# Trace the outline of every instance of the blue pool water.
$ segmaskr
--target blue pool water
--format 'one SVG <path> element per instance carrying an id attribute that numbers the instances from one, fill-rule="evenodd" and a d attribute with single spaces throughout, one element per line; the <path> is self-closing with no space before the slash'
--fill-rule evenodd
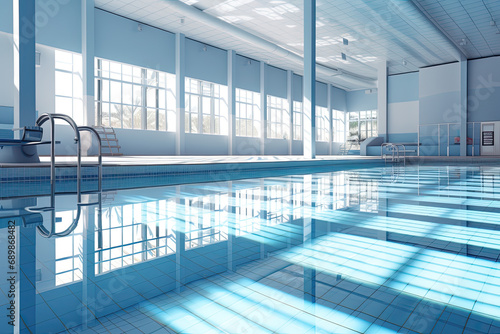
<path id="1" fill-rule="evenodd" d="M 358 169 L 320 173 L 111 191 L 85 196 L 79 214 L 76 209 L 76 195 L 66 194 L 56 196 L 56 218 L 53 228 L 50 223 L 50 212 L 28 212 L 25 208 L 42 208 L 50 205 L 49 196 L 4 198 L 0 200 L 0 315 L 0 333 L 26 332 L 47 333 L 67 332 L 76 333 L 470 333 L 500 333 L 500 167 L 447 167 L 411 166 Z M 48 237 L 39 231 L 42 221 L 46 231 L 60 234 Z M 16 254 L 9 259 L 10 240 Z M 20 184 L 25 194 L 30 188 Z"/>

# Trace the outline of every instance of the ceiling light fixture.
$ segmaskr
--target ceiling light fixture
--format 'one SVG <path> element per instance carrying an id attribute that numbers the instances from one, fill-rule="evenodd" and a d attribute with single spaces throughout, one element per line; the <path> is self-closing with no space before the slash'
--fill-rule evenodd
<path id="1" fill-rule="evenodd" d="M 137 27 L 137 29 L 140 33 L 143 29 L 143 28 L 141 24 L 139 23 Z"/>
<path id="2" fill-rule="evenodd" d="M 467 45 L 467 40 L 465 39 L 461 39 L 459 43 L 460 46 L 464 46 Z"/>
<path id="3" fill-rule="evenodd" d="M 405 60 L 402 61 L 403 66 L 406 66 L 407 65 L 407 61 Z"/>
<path id="4" fill-rule="evenodd" d="M 203 46 L 203 51 L 207 52 L 206 51 L 208 50 L 206 45 Z"/>

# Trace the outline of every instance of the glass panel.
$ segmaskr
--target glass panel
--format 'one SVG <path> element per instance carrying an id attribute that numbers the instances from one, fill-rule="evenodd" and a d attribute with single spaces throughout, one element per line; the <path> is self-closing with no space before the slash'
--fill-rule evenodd
<path id="1" fill-rule="evenodd" d="M 55 74 L 55 85 L 56 83 L 55 92 L 56 95 L 72 97 L 72 75 L 73 74 L 64 72 L 56 71 Z"/>
<path id="2" fill-rule="evenodd" d="M 133 100 L 132 85 L 130 84 L 126 84 L 124 83 L 122 88 L 123 90 L 123 95 L 122 100 L 124 104 L 132 104 Z"/>
<path id="3" fill-rule="evenodd" d="M 133 128 L 136 129 L 142 129 L 142 109 L 136 108 L 137 109 L 133 110 Z"/>
<path id="4" fill-rule="evenodd" d="M 167 131 L 167 122 L 166 111 L 164 110 L 159 110 L 158 115 L 158 130 L 163 131 Z"/>
<path id="5" fill-rule="evenodd" d="M 64 97 L 60 97 L 56 96 L 55 99 L 55 112 L 71 116 L 73 112 L 72 98 Z"/>
<path id="6" fill-rule="evenodd" d="M 135 109 L 139 109 L 136 107 L 128 106 L 124 106 L 123 109 L 123 128 L 131 129 L 133 124 L 132 117 L 133 114 Z"/>
<path id="7" fill-rule="evenodd" d="M 110 106 L 111 110 L 111 117 L 110 122 L 111 120 L 110 126 L 113 127 L 117 127 L 121 128 L 122 127 L 121 122 L 121 105 L 117 104 L 113 104 Z"/>
<path id="8" fill-rule="evenodd" d="M 145 127 L 149 130 L 156 130 L 156 109 L 147 108 L 147 127 Z"/>
<path id="9" fill-rule="evenodd" d="M 206 115 L 203 115 L 203 133 L 211 133 L 211 117 Z"/>
<path id="10" fill-rule="evenodd" d="M 157 89 L 148 87 L 147 90 L 147 107 L 151 108 L 155 108 L 157 104 L 156 97 L 156 93 Z"/>
<path id="11" fill-rule="evenodd" d="M 121 88 L 121 84 L 120 82 L 112 81 L 110 83 L 110 90 L 111 102 L 114 103 L 121 103 L 121 93 L 122 95 Z"/>

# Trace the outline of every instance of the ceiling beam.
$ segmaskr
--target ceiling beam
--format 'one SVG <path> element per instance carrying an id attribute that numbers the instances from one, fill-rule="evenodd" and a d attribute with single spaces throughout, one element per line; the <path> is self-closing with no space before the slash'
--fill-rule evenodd
<path id="1" fill-rule="evenodd" d="M 393 7 L 404 20 L 406 17 L 406 22 L 416 30 L 420 30 L 423 26 L 431 30 L 435 31 L 437 37 L 441 45 L 438 45 L 438 47 L 446 46 L 452 50 L 451 54 L 457 61 L 461 61 L 467 59 L 467 57 L 464 51 L 437 23 L 433 18 L 428 15 L 418 3 L 414 0 L 400 1 L 402 0 L 389 0 Z"/>

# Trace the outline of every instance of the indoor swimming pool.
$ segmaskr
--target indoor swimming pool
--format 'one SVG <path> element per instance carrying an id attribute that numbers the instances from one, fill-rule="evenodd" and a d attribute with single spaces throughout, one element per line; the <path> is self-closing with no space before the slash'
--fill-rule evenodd
<path id="1" fill-rule="evenodd" d="M 127 180 L 113 180 L 116 189 L 84 195 L 78 206 L 76 194 L 70 192 L 51 197 L 38 188 L 17 183 L 3 184 L 14 195 L 0 198 L 0 264 L 3 276 L 0 281 L 1 333 L 13 333 L 16 327 L 27 333 L 347 333 L 500 333 L 500 166 L 387 166 L 282 176 L 274 176 L 200 183 L 126 189 Z M 53 199 L 56 208 L 52 226 L 50 205 Z"/>

